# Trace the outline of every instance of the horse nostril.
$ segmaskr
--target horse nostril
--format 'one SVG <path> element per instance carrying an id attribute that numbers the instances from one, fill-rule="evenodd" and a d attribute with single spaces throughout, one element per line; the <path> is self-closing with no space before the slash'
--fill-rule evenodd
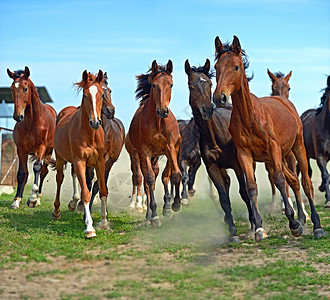
<path id="1" fill-rule="evenodd" d="M 227 98 L 225 94 L 223 93 L 222 92 L 220 99 L 220 101 L 224 103 L 227 102 Z"/>

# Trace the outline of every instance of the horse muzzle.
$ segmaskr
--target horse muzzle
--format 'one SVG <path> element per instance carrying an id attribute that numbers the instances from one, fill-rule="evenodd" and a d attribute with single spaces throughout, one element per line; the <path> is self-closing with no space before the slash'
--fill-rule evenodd
<path id="1" fill-rule="evenodd" d="M 156 112 L 159 117 L 162 118 L 167 118 L 169 114 L 169 110 L 166 106 L 164 109 L 158 108 L 157 108 Z"/>
<path id="2" fill-rule="evenodd" d="M 92 129 L 96 130 L 100 128 L 99 127 L 102 125 L 102 121 L 98 119 L 99 120 L 93 121 L 95 120 L 90 120 L 89 123 Z"/>
<path id="3" fill-rule="evenodd" d="M 14 113 L 13 118 L 14 120 L 18 122 L 22 122 L 24 119 L 24 115 L 20 114 L 19 115 L 15 114 Z"/>
<path id="4" fill-rule="evenodd" d="M 202 118 L 205 120 L 210 120 L 212 119 L 213 111 L 213 106 L 202 106 L 201 110 Z"/>
<path id="5" fill-rule="evenodd" d="M 229 98 L 223 93 L 222 92 L 220 96 L 216 96 L 214 93 L 213 98 L 213 102 L 216 106 L 217 107 L 223 108 L 225 107 L 227 103 Z"/>

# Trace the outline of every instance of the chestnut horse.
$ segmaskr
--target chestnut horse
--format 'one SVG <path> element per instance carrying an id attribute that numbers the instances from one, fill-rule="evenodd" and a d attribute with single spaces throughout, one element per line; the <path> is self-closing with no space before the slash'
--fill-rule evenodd
<path id="1" fill-rule="evenodd" d="M 121 120 L 114 118 L 115 112 L 115 108 L 112 103 L 111 94 L 111 90 L 108 85 L 108 79 L 107 72 L 105 72 L 101 84 L 104 94 L 101 113 L 102 119 L 102 126 L 104 131 L 105 145 L 105 183 L 107 184 L 110 171 L 113 165 L 117 160 L 121 152 L 124 142 L 125 130 Z M 95 181 L 92 189 L 92 180 L 94 176 L 94 168 L 89 166 L 86 172 L 86 181 L 89 192 L 92 190 L 90 204 L 90 209 L 91 211 L 94 199 L 99 190 L 98 181 Z M 80 198 L 78 190 L 78 184 L 76 175 L 72 167 L 73 172 L 72 173 L 74 193 L 72 199 L 68 204 L 68 208 L 70 211 L 74 211 Z M 109 222 L 105 219 L 103 219 L 98 229 L 109 229 Z M 78 211 L 84 211 L 83 203 L 80 201 L 78 205 Z M 94 81 L 95 77 L 93 74 L 89 73 L 89 80 Z M 101 204 L 107 209 L 107 205 L 102 202 Z"/>
<path id="2" fill-rule="evenodd" d="M 155 183 L 155 174 L 152 167 L 152 158 L 162 155 L 166 155 L 167 161 L 165 168 L 162 174 L 162 180 L 165 192 L 164 198 L 163 215 L 166 216 L 170 214 L 170 203 L 171 197 L 168 190 L 168 184 L 171 177 L 175 186 L 176 194 L 171 208 L 175 211 L 180 210 L 180 203 L 179 188 L 181 176 L 177 161 L 177 155 L 181 139 L 177 121 L 168 106 L 171 99 L 171 90 L 173 85 L 171 75 L 173 68 L 172 62 L 170 59 L 166 66 L 158 66 L 155 59 L 148 73 L 137 76 L 138 81 L 137 98 L 141 98 L 140 103 L 140 107 L 136 112 L 131 122 L 128 134 L 129 140 L 138 153 L 142 172 L 144 179 L 144 185 L 147 196 L 147 210 L 146 219 L 151 221 L 152 226 L 160 226 L 160 221 L 156 210 L 157 206 L 154 195 L 153 187 Z"/>
<path id="3" fill-rule="evenodd" d="M 105 97 L 101 83 L 103 79 L 103 73 L 101 69 L 96 77 L 90 80 L 90 74 L 85 70 L 82 75 L 82 81 L 77 84 L 78 88 L 83 90 L 83 95 L 81 104 L 78 109 L 70 107 L 63 109 L 59 114 L 55 133 L 54 146 L 56 157 L 56 168 L 57 172 L 56 176 L 57 186 L 56 198 L 54 204 L 53 215 L 54 219 L 59 219 L 61 215 L 60 210 L 60 191 L 64 176 L 63 171 L 64 163 L 69 162 L 74 165 L 74 169 L 79 181 L 81 188 L 81 198 L 83 202 L 85 211 L 86 237 L 89 238 L 96 236 L 89 208 L 90 194 L 86 182 L 86 167 L 91 166 L 95 168 L 100 189 L 101 207 L 101 227 L 106 221 L 106 205 L 107 191 L 105 183 L 105 164 L 104 155 L 105 141 L 101 118 L 101 111 L 104 97 Z"/>
<path id="4" fill-rule="evenodd" d="M 40 99 L 36 88 L 30 78 L 30 70 L 26 66 L 24 71 L 21 70 L 13 72 L 7 69 L 8 76 L 14 80 L 11 86 L 12 96 L 15 104 L 13 117 L 17 122 L 14 128 L 13 138 L 16 145 L 19 161 L 19 168 L 17 174 L 18 188 L 11 208 L 18 209 L 23 196 L 24 187 L 28 178 L 28 170 L 27 165 L 28 155 L 34 156 L 35 160 L 33 167 L 35 177 L 32 189 L 32 193 L 27 202 L 28 207 L 34 207 L 40 204 L 43 182 L 48 172 L 48 165 L 50 161 L 53 149 L 56 118 L 56 111 L 50 105 L 42 103 Z"/>
<path id="5" fill-rule="evenodd" d="M 188 84 L 190 92 L 189 103 L 192 109 L 193 116 L 200 133 L 200 147 L 201 155 L 209 176 L 217 189 L 220 204 L 225 213 L 225 222 L 229 225 L 230 241 L 240 242 L 237 233 L 237 229 L 234 223 L 231 211 L 231 205 L 229 193 L 230 183 L 230 178 L 225 169 L 233 169 L 238 180 L 240 189 L 239 192 L 248 209 L 251 228 L 253 228 L 253 223 L 252 211 L 249 198 L 246 191 L 245 183 L 243 173 L 237 159 L 235 145 L 228 129 L 232 112 L 232 108 L 229 104 L 226 108 L 214 108 L 211 101 L 212 95 L 211 87 L 212 85 L 211 79 L 213 74 L 210 70 L 210 62 L 207 58 L 205 65 L 199 68 L 191 67 L 187 59 L 185 63 L 185 71 L 188 76 Z"/>
<path id="6" fill-rule="evenodd" d="M 215 40 L 216 56 L 216 77 L 217 85 L 213 97 L 214 103 L 220 107 L 224 107 L 231 96 L 233 108 L 229 129 L 237 149 L 237 156 L 245 176 L 247 191 L 251 201 L 255 224 L 255 237 L 257 241 L 268 237 L 262 226 L 262 220 L 258 210 L 257 201 L 257 187 L 253 165 L 254 161 L 268 163 L 273 167 L 275 185 L 279 189 L 285 205 L 285 213 L 289 221 L 289 226 L 294 236 L 300 236 L 303 231 L 303 226 L 306 218 L 301 205 L 300 184 L 297 175 L 286 166 L 285 158 L 291 150 L 298 162 L 302 175 L 302 184 L 311 208 L 311 216 L 314 226 L 314 234 L 316 238 L 326 235 L 320 224 L 320 220 L 313 203 L 313 187 L 308 172 L 308 166 L 303 138 L 302 123 L 294 106 L 287 98 L 275 96 L 259 98 L 249 92 L 248 80 L 245 73 L 243 60 L 246 60 L 245 53 L 241 48 L 238 38 L 234 36 L 232 45 L 227 44 L 223 45 L 217 36 Z M 285 189 L 285 179 L 294 191 L 297 202 L 299 221 L 295 220 L 293 209 L 289 203 Z"/>
<path id="7" fill-rule="evenodd" d="M 325 207 L 330 209 L 330 192 L 329 188 L 330 180 L 330 176 L 327 170 L 327 163 L 330 158 L 330 95 L 330 76 L 327 77 L 327 86 L 321 99 L 320 108 L 308 110 L 301 115 L 301 119 L 303 124 L 304 140 L 307 154 L 309 170 L 309 175 L 312 176 L 312 171 L 309 160 L 312 158 L 316 160 L 322 176 L 322 182 L 319 188 L 321 192 L 325 192 Z"/>

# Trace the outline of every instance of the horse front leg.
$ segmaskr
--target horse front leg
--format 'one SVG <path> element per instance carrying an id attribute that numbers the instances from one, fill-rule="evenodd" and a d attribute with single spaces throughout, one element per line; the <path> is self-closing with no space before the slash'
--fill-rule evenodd
<path id="1" fill-rule="evenodd" d="M 325 202 L 324 207 L 326 208 L 330 208 L 330 191 L 329 189 L 330 177 L 326 167 L 327 161 L 327 160 L 323 154 L 319 153 L 317 155 L 317 164 L 321 172 L 322 179 L 322 183 L 320 187 L 319 186 L 319 190 L 323 192 L 325 191 Z"/>
<path id="2" fill-rule="evenodd" d="M 167 162 L 162 174 L 162 181 L 164 189 L 164 197 L 163 216 L 165 216 L 166 217 L 171 215 L 171 208 L 170 206 L 171 196 L 169 192 L 168 185 L 170 179 L 171 169 L 171 165 L 169 159 L 167 159 Z"/>
<path id="3" fill-rule="evenodd" d="M 11 206 L 11 208 L 16 209 L 18 209 L 22 200 L 23 197 L 24 187 L 27 181 L 28 175 L 27 161 L 28 157 L 25 153 L 18 148 L 18 152 L 19 166 L 17 174 L 17 184 L 18 182 L 15 198 L 14 196 L 14 201 Z"/>
<path id="4" fill-rule="evenodd" d="M 188 174 L 189 178 L 188 183 L 188 193 L 189 197 L 193 197 L 195 193 L 193 186 L 194 185 L 197 171 L 201 165 L 201 160 L 199 156 L 198 159 L 193 163 L 192 167 L 189 168 Z"/>
<path id="5" fill-rule="evenodd" d="M 63 169 L 65 162 L 62 158 L 56 155 L 56 180 L 57 186 L 56 197 L 54 203 L 54 209 L 52 213 L 53 219 L 57 220 L 60 219 L 61 215 L 60 208 L 60 195 L 61 187 L 64 177 Z"/>
<path id="6" fill-rule="evenodd" d="M 73 164 L 71 164 L 71 171 L 73 190 L 73 194 L 72 199 L 68 204 L 68 210 L 72 212 L 76 210 L 76 207 L 78 212 L 78 213 L 82 213 L 84 209 L 82 204 L 81 201 L 80 201 L 78 206 L 77 207 L 78 202 L 80 199 L 79 188 L 79 182 L 76 173 L 75 173 Z"/>
<path id="7" fill-rule="evenodd" d="M 180 165 L 180 169 L 182 174 L 182 185 L 181 200 L 181 204 L 183 205 L 187 205 L 189 204 L 188 199 L 187 187 L 189 179 L 189 176 L 187 171 L 187 167 L 188 167 L 186 162 L 185 161 L 181 161 Z"/>

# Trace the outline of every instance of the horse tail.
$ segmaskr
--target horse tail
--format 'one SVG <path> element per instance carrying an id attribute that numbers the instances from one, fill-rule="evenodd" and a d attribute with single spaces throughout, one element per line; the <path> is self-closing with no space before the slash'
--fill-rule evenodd
<path id="1" fill-rule="evenodd" d="M 56 159 L 52 158 L 48 159 L 46 160 L 48 160 L 48 164 L 53 171 L 57 170 L 56 169 Z"/>
<path id="2" fill-rule="evenodd" d="M 37 156 L 36 155 L 32 155 L 31 157 L 30 155 L 29 162 L 31 163 L 35 162 L 37 160 Z"/>

